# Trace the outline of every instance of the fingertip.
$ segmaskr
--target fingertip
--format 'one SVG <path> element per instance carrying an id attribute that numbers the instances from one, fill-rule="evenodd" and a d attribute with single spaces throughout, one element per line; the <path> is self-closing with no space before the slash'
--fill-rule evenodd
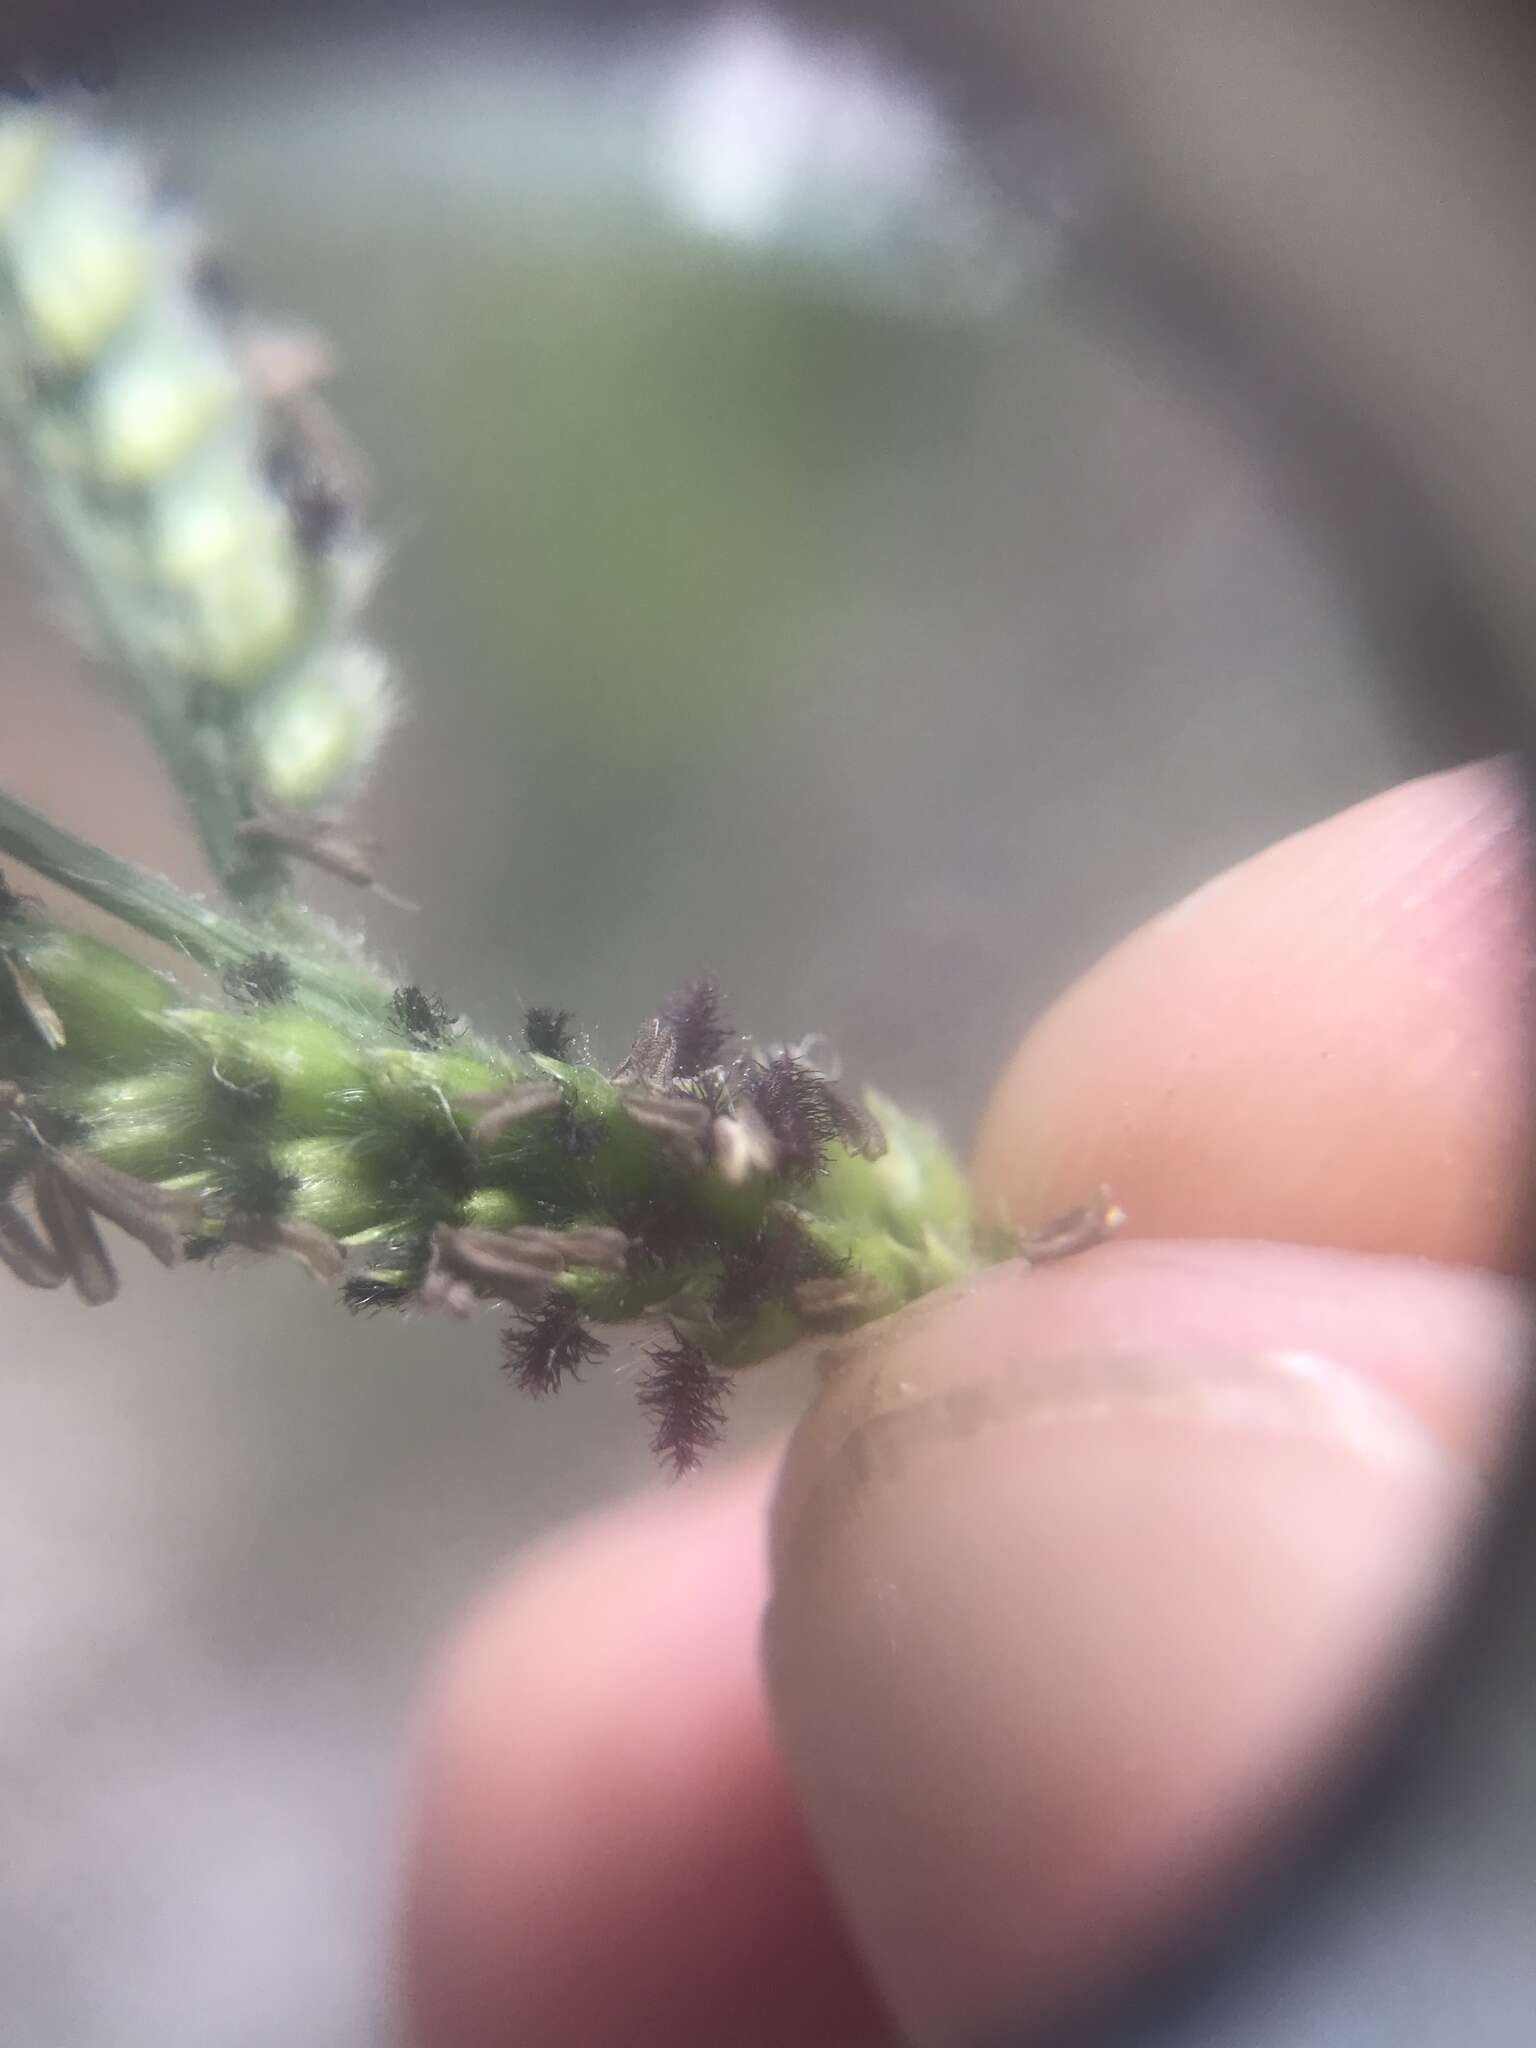
<path id="1" fill-rule="evenodd" d="M 1201 1314 L 1198 1296 L 1240 1246 L 1185 1247 L 1186 1264 L 1159 1272 L 1144 1246 L 1091 1252 L 1072 1270 L 1007 1268 L 842 1352 L 792 1445 L 776 1502 L 765 1660 L 780 1742 L 825 1868 L 903 2039 L 938 2042 L 1045 2012 L 1077 1985 L 1141 1954 L 1216 1891 L 1308 1797 L 1313 1761 L 1336 1752 L 1435 1603 L 1481 1495 L 1465 1464 L 1372 1365 L 1317 1350 L 1327 1311 L 1289 1308 L 1308 1253 L 1276 1254 L 1261 1322 Z M 1334 1287 L 1372 1289 L 1382 1274 L 1333 1272 Z M 1140 1266 L 1133 1305 L 1113 1286 L 1115 1272 Z"/>
<path id="2" fill-rule="evenodd" d="M 1001 1205 L 1021 1224 L 1039 1223 L 1108 1181 L 1141 1235 L 1250 1237 L 1403 1254 L 1511 1270 L 1517 1262 L 1515 1198 L 1524 1171 L 1530 1102 L 1524 1043 L 1534 958 L 1526 843 L 1518 783 L 1504 763 L 1482 763 L 1403 785 L 1288 839 L 1233 869 L 1130 937 L 1063 997 L 1029 1034 L 992 1098 L 977 1147 L 976 1176 L 984 1205 Z"/>
<path id="3" fill-rule="evenodd" d="M 423 1716 L 401 1925 L 402 1995 L 419 2048 L 485 2048 L 518 2041 L 554 2048 L 605 2041 L 682 2048 L 731 2040 L 750 2048 L 868 2038 L 874 2008 L 815 1869 L 769 1734 L 756 1660 L 756 1628 L 765 1588 L 763 1515 L 771 1468 L 758 1461 L 689 1491 L 635 1501 L 540 1548 L 474 1614 L 443 1661 Z"/>

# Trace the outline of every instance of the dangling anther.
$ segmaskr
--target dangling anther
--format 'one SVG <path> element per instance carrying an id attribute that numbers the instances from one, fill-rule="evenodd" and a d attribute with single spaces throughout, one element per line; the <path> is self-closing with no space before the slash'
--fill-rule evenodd
<path id="1" fill-rule="evenodd" d="M 1128 1220 L 1126 1213 L 1113 1199 L 1107 1186 L 1101 1186 L 1091 1201 L 1054 1219 L 1038 1230 L 1018 1233 L 1018 1255 L 1031 1266 L 1051 1263 L 1090 1249 L 1119 1233 Z"/>

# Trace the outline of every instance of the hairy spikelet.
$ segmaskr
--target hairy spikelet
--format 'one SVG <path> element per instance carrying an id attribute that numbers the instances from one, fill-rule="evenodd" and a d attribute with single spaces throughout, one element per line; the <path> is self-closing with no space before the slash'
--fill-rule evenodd
<path id="1" fill-rule="evenodd" d="M 562 1291 L 556 1290 L 538 1310 L 520 1313 L 503 1333 L 504 1367 L 520 1390 L 538 1399 L 555 1392 L 565 1378 L 577 1378 L 583 1366 L 606 1355 L 610 1347 L 588 1327 L 578 1306 Z"/>
<path id="2" fill-rule="evenodd" d="M 414 1290 L 409 1282 L 370 1272 L 352 1276 L 345 1281 L 342 1292 L 344 1306 L 353 1314 L 376 1313 L 386 1309 L 400 1309 L 409 1304 Z"/>
<path id="3" fill-rule="evenodd" d="M 779 1053 L 749 1074 L 745 1091 L 777 1145 L 786 1164 L 794 1173 L 809 1174 L 819 1170 L 826 1148 L 837 1135 L 837 1124 L 829 1102 L 829 1087 L 814 1070 L 787 1051 Z"/>
<path id="4" fill-rule="evenodd" d="M 783 1050 L 750 1067 L 741 1088 L 776 1143 L 788 1170 L 806 1176 L 820 1170 L 828 1147 L 836 1142 L 873 1160 L 884 1152 L 884 1137 L 874 1120 L 851 1103 L 832 1081 L 793 1051 Z"/>
<path id="5" fill-rule="evenodd" d="M 529 1052 L 560 1061 L 568 1061 L 574 1045 L 571 1013 L 563 1009 L 531 1005 L 524 1012 L 523 1042 Z"/>
<path id="6" fill-rule="evenodd" d="M 614 1080 L 662 1091 L 704 1075 L 714 1066 L 727 1042 L 734 1036 L 722 1022 L 720 991 L 712 979 L 703 978 L 670 1000 L 643 1028 L 614 1076 Z"/>
<path id="7" fill-rule="evenodd" d="M 641 1381 L 637 1397 L 641 1408 L 653 1420 L 652 1451 L 663 1465 L 679 1477 L 696 1468 L 704 1454 L 718 1444 L 725 1427 L 729 1379 L 713 1367 L 702 1348 L 674 1332 L 675 1343 L 648 1348 L 651 1368 Z"/>
<path id="8" fill-rule="evenodd" d="M 728 1323 L 770 1302 L 792 1302 L 798 1289 L 805 1281 L 835 1279 L 850 1262 L 819 1244 L 791 1210 L 770 1211 L 754 1235 L 743 1243 L 727 1245 L 722 1252 L 722 1278 L 711 1304 L 715 1319 Z"/>
<path id="9" fill-rule="evenodd" d="M 432 1047 L 445 1045 L 452 1037 L 460 1019 L 448 1011 L 441 999 L 413 984 L 396 988 L 391 1001 L 392 1015 L 399 1031 L 417 1044 Z"/>
<path id="10" fill-rule="evenodd" d="M 667 1004 L 660 1016 L 672 1042 L 672 1075 L 679 1079 L 694 1079 L 715 1066 L 733 1035 L 723 1020 L 721 990 L 712 978 L 705 977 L 690 986 Z"/>
<path id="11" fill-rule="evenodd" d="M 224 991 L 231 1001 L 255 1006 L 282 1004 L 292 1001 L 295 993 L 295 982 L 291 966 L 281 954 L 266 951 L 254 954 L 225 970 L 222 980 Z"/>
<path id="12" fill-rule="evenodd" d="M 284 1172 L 268 1157 L 257 1157 L 238 1163 L 214 1184 L 215 1197 L 230 1215 L 245 1218 L 272 1220 L 288 1214 L 301 1185 L 299 1176 Z"/>

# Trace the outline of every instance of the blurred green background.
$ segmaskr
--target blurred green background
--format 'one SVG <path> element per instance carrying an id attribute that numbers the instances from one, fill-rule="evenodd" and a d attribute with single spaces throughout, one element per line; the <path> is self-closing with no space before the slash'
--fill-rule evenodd
<path id="1" fill-rule="evenodd" d="M 219 224 L 253 301 L 323 329 L 341 357 L 333 399 L 372 461 L 391 562 L 371 619 L 407 684 L 409 709 L 363 808 L 416 915 L 316 886 L 314 894 L 485 1028 L 513 1029 L 525 1002 L 568 1006 L 613 1060 L 657 999 L 700 970 L 720 976 L 737 1022 L 762 1038 L 827 1032 L 853 1072 L 941 1119 L 962 1147 L 1000 1063 L 1030 1017 L 1105 944 L 1223 863 L 1435 760 L 1390 725 L 1366 649 L 1235 431 L 1126 333 L 1084 316 L 1051 149 L 1023 191 L 959 150 L 929 106 L 848 49 L 807 53 L 762 19 L 740 15 L 685 36 L 563 45 L 489 29 L 242 48 L 221 61 L 128 70 L 105 116 L 136 133 Z M 33 2047 L 388 2041 L 387 1926 L 411 1695 L 452 1616 L 520 1542 L 651 1475 L 621 1359 L 552 1405 L 522 1406 L 498 1380 L 493 1327 L 350 1321 L 293 1273 L 151 1274 L 135 1263 L 123 1301 L 98 1320 L 54 1297 L 6 1293 L 0 1339 L 0 1791 L 7 1822 L 0 1947 L 6 2040 Z M 7 782 L 117 850 L 197 881 L 196 862 L 143 745 L 92 692 L 84 660 L 54 623 L 19 527 L 0 536 L 0 694 Z M 805 1388 L 791 1368 L 761 1371 L 739 1395 L 735 1452 L 784 1425 Z"/>

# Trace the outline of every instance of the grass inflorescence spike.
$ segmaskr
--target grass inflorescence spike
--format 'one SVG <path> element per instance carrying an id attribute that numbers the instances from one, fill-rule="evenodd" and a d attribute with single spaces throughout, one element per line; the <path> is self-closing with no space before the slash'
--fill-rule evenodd
<path id="1" fill-rule="evenodd" d="M 290 1260 L 357 1313 L 497 1314 L 507 1375 L 527 1394 L 544 1397 L 625 1342 L 646 1352 L 637 1392 L 657 1456 L 674 1474 L 690 1470 L 723 1432 L 731 1374 L 811 1333 L 849 1329 L 1021 1248 L 1012 1231 L 978 1224 L 962 1173 L 936 1134 L 885 1101 L 849 1089 L 815 1040 L 762 1048 L 729 1024 L 718 983 L 705 976 L 661 1003 L 614 1066 L 601 1064 L 565 1008 L 528 1005 L 512 1040 L 476 1034 L 435 991 L 378 969 L 354 940 L 296 906 L 289 860 L 374 890 L 372 847 L 343 813 L 392 713 L 385 664 L 356 626 L 375 569 L 365 465 L 315 391 L 329 354 L 314 337 L 257 321 L 208 235 L 105 133 L 44 103 L 0 105 L 0 438 L 43 538 L 86 602 L 102 652 L 187 804 L 228 902 L 208 903 L 77 837 L 0 791 L 0 853 L 165 946 L 205 976 L 196 989 L 66 922 L 0 877 L 0 1265 L 16 1284 L 107 1305 L 120 1291 L 119 1256 L 215 1264 L 227 1253 Z M 1082 1249 L 1119 1224 L 1104 1195 L 1021 1247 L 1032 1262 Z"/>

